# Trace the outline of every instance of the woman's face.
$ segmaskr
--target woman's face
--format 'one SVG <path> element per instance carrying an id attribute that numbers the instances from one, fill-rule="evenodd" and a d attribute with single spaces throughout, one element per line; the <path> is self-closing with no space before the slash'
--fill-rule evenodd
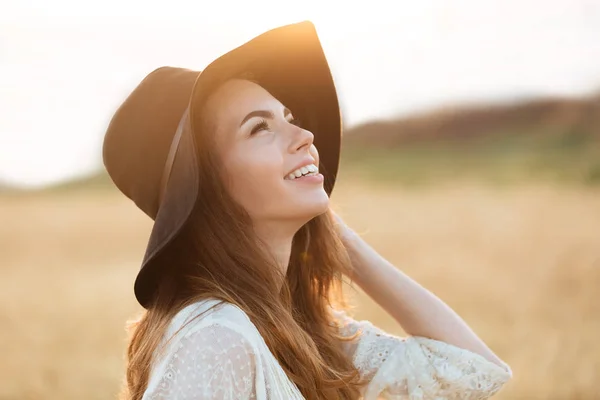
<path id="1" fill-rule="evenodd" d="M 209 119 L 214 130 L 217 151 L 223 164 L 225 184 L 233 198 L 248 212 L 254 223 L 283 221 L 296 222 L 302 225 L 314 217 L 325 212 L 329 205 L 329 198 L 323 187 L 323 175 L 318 173 L 319 159 L 317 150 L 313 143 L 313 133 L 303 129 L 294 121 L 293 110 L 289 110 L 261 86 L 246 80 L 237 79 L 228 81 L 211 95 L 205 107 L 203 117 Z"/>

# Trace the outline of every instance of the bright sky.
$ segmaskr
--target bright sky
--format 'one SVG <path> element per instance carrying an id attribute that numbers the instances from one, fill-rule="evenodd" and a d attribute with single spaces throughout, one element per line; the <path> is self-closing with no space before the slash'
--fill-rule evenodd
<path id="1" fill-rule="evenodd" d="M 0 181 L 25 186 L 39 186 L 89 173 L 101 167 L 101 145 L 105 127 L 113 111 L 146 74 L 159 66 L 168 65 L 199 69 L 226 51 L 273 27 L 306 19 L 312 20 L 316 25 L 336 80 L 347 126 L 375 118 L 383 118 L 453 103 L 511 99 L 525 96 L 552 95 L 576 96 L 600 90 L 600 2 L 596 0 L 481 0 L 345 1 L 305 0 L 292 2 L 259 0 L 246 1 L 120 0 L 0 0 Z"/>

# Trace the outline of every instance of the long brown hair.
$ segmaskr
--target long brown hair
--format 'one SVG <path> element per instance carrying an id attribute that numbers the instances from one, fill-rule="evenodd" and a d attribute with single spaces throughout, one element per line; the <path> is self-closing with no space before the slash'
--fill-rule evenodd
<path id="1" fill-rule="evenodd" d="M 351 266 L 347 253 L 338 236 L 330 211 L 316 217 L 304 225 L 294 236 L 290 260 L 285 276 L 253 232 L 249 214 L 227 194 L 219 161 L 215 155 L 210 126 L 203 120 L 195 124 L 202 127 L 195 134 L 203 145 L 198 147 L 201 185 L 198 200 L 190 221 L 162 257 L 168 273 L 163 273 L 153 303 L 137 319 L 129 323 L 131 338 L 128 348 L 126 382 L 122 395 L 125 400 L 140 400 L 148 383 L 152 363 L 157 355 L 159 346 L 172 317 L 185 306 L 201 299 L 214 298 L 236 305 L 245 311 L 288 376 L 307 399 L 355 399 L 359 397 L 360 376 L 348 356 L 341 351 L 342 342 L 328 307 L 348 308 L 342 292 L 342 277 L 349 274 Z"/>

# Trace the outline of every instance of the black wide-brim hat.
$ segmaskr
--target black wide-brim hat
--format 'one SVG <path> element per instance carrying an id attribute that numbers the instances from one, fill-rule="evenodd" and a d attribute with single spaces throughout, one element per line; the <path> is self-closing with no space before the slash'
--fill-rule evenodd
<path id="1" fill-rule="evenodd" d="M 144 258 L 134 286 L 135 297 L 144 308 L 150 307 L 161 274 L 172 267 L 158 260 L 158 255 L 167 248 L 191 216 L 197 201 L 199 190 L 199 179 L 197 145 L 202 145 L 194 134 L 195 113 L 212 91 L 226 80 L 246 74 L 276 97 L 302 121 L 302 127 L 314 133 L 314 143 L 320 153 L 320 171 L 325 177 L 324 188 L 331 195 L 338 169 L 342 128 L 338 100 L 330 70 L 315 28 L 312 23 L 306 21 L 270 30 L 216 59 L 201 72 L 181 68 L 163 67 L 151 72 L 133 91 L 115 113 L 108 127 L 103 144 L 103 162 L 111 178 L 118 188 L 154 221 Z"/>

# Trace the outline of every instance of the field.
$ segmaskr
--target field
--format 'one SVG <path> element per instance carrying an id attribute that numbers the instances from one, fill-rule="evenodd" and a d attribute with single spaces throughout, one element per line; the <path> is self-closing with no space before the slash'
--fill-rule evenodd
<path id="1" fill-rule="evenodd" d="M 600 191 L 599 187 L 526 183 L 507 185 L 483 185 L 468 181 L 416 187 L 390 184 L 373 186 L 351 174 L 343 174 L 333 198 L 334 208 L 384 256 L 450 304 L 514 370 L 514 378 L 497 399 L 600 399 L 600 298 Z M 124 322 L 140 310 L 133 298 L 132 285 L 151 222 L 113 189 L 97 188 L 0 196 L 0 355 L 0 400 L 54 399 L 114 399 L 122 381 L 125 341 Z M 361 292 L 348 289 L 357 304 L 356 317 L 369 319 L 390 332 L 402 334 L 397 324 Z"/>

